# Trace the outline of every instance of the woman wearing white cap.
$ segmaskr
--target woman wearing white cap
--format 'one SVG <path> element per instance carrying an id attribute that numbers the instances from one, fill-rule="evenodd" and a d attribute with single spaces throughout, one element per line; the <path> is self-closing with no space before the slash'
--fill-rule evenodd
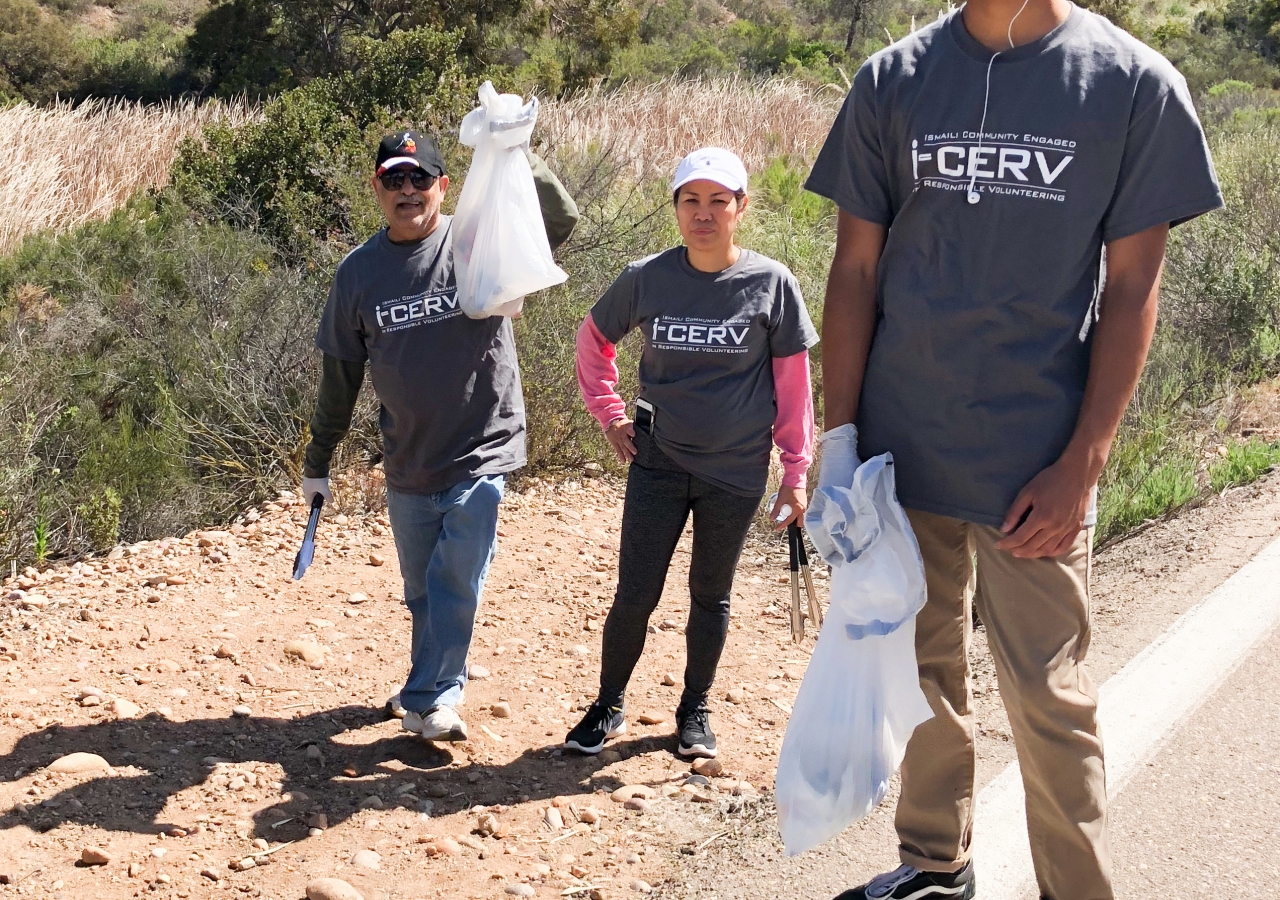
<path id="1" fill-rule="evenodd" d="M 676 713 L 680 755 L 714 757 L 717 751 L 705 706 L 727 633 L 733 575 L 750 525 L 765 490 L 772 444 L 780 448 L 785 477 L 772 516 L 780 527 L 799 519 L 806 508 L 805 475 L 812 459 L 813 411 L 807 350 L 818 341 L 793 274 L 783 264 L 736 245 L 733 235 L 747 208 L 747 171 L 735 153 L 704 147 L 680 162 L 672 183 L 673 201 L 684 244 L 628 265 L 587 316 L 577 335 L 577 371 L 583 398 L 621 460 L 631 463 L 624 506 L 617 592 L 604 628 L 600 695 L 566 739 L 565 747 L 592 754 L 626 729 L 623 694 L 643 649 L 649 617 L 661 596 L 670 561 L 691 512 L 693 517 L 693 544 L 689 578 L 691 605 L 686 632 L 687 656 L 683 694 Z M 645 336 L 635 420 L 628 417 L 626 402 L 617 393 L 616 343 L 637 327 Z"/>

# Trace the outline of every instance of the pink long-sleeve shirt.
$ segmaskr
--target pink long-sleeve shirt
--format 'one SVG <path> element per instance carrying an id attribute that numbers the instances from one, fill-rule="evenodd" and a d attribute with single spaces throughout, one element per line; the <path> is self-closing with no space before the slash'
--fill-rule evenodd
<path id="1" fill-rule="evenodd" d="M 772 363 L 777 411 L 773 431 L 774 443 L 779 447 L 783 471 L 783 485 L 803 489 L 807 484 L 807 472 L 813 460 L 814 446 L 814 413 L 808 353 L 804 351 L 787 357 L 773 357 Z M 616 391 L 619 378 L 616 347 L 601 333 L 589 313 L 576 334 L 576 369 L 579 386 L 588 410 L 604 429 L 626 415 L 626 403 Z"/>

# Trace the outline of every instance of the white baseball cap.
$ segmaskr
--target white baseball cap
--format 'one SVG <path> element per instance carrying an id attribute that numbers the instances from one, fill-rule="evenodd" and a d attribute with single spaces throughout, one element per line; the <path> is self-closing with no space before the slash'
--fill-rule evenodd
<path id="1" fill-rule="evenodd" d="M 748 185 L 748 173 L 741 159 L 729 150 L 713 147 L 706 147 L 692 152 L 685 156 L 678 165 L 671 186 L 672 193 L 676 192 L 687 183 L 702 179 L 710 180 L 734 192 L 745 191 Z"/>

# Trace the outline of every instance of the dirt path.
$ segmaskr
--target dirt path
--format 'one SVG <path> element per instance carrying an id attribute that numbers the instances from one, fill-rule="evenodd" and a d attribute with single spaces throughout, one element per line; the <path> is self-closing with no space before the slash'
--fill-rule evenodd
<path id="1" fill-rule="evenodd" d="M 365 898 L 622 897 L 646 890 L 686 897 L 821 897 L 893 862 L 890 804 L 817 852 L 783 860 L 768 794 L 787 715 L 813 642 L 792 646 L 786 621 L 785 545 L 769 538 L 752 540 L 738 578 L 730 639 L 712 704 L 725 770 L 708 785 L 685 785 L 690 769 L 673 755 L 672 714 L 684 659 L 686 536 L 628 699 L 629 735 L 595 760 L 563 755 L 555 748 L 595 690 L 601 626 L 614 580 L 621 492 L 605 480 L 514 493 L 504 507 L 501 546 L 479 618 L 472 658 L 488 674 L 469 683 L 464 708 L 473 740 L 450 748 L 432 748 L 401 732 L 380 710 L 405 673 L 409 626 L 385 518 L 333 518 L 321 527 L 316 565 L 299 586 L 287 577 L 305 515 L 289 498 L 249 512 L 233 529 L 141 544 L 71 569 L 56 570 L 6 586 L 0 620 L 0 896 L 124 899 L 133 896 L 301 898 L 310 879 L 333 876 L 354 884 Z M 1105 677 L 1280 530 L 1275 480 L 1240 490 L 1109 550 L 1099 561 L 1094 672 Z M 980 725 L 980 778 L 985 781 L 1013 756 L 980 631 L 975 650 Z M 112 768 L 80 774 L 51 773 L 42 767 L 71 752 L 99 753 Z M 610 795 L 637 785 L 651 798 L 630 810 Z M 86 847 L 105 851 L 106 865 L 78 865 Z M 310 665 L 285 651 L 293 652 L 323 657 Z"/>

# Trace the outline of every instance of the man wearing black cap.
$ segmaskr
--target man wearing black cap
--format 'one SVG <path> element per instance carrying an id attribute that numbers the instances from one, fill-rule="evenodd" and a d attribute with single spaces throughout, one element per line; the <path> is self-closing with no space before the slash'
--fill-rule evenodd
<path id="1" fill-rule="evenodd" d="M 469 319 L 459 308 L 454 271 L 451 218 L 439 212 L 449 181 L 441 153 L 431 136 L 408 131 L 389 135 L 380 142 L 372 185 L 388 225 L 343 260 L 336 272 L 315 342 L 323 355 L 321 384 L 305 458 L 303 492 L 308 504 L 317 493 L 330 498 L 327 476 L 333 450 L 348 430 L 367 361 L 379 400 L 389 514 L 412 618 L 411 668 L 401 695 L 389 702 L 407 729 L 429 740 L 465 741 L 467 727 L 456 712 L 466 680 L 466 660 L 482 586 L 496 547 L 497 512 L 506 474 L 525 465 L 525 415 L 512 327 L 509 318 Z M 543 162 L 529 153 L 545 225 L 553 249 L 568 239 L 578 219 L 576 205 Z"/>

